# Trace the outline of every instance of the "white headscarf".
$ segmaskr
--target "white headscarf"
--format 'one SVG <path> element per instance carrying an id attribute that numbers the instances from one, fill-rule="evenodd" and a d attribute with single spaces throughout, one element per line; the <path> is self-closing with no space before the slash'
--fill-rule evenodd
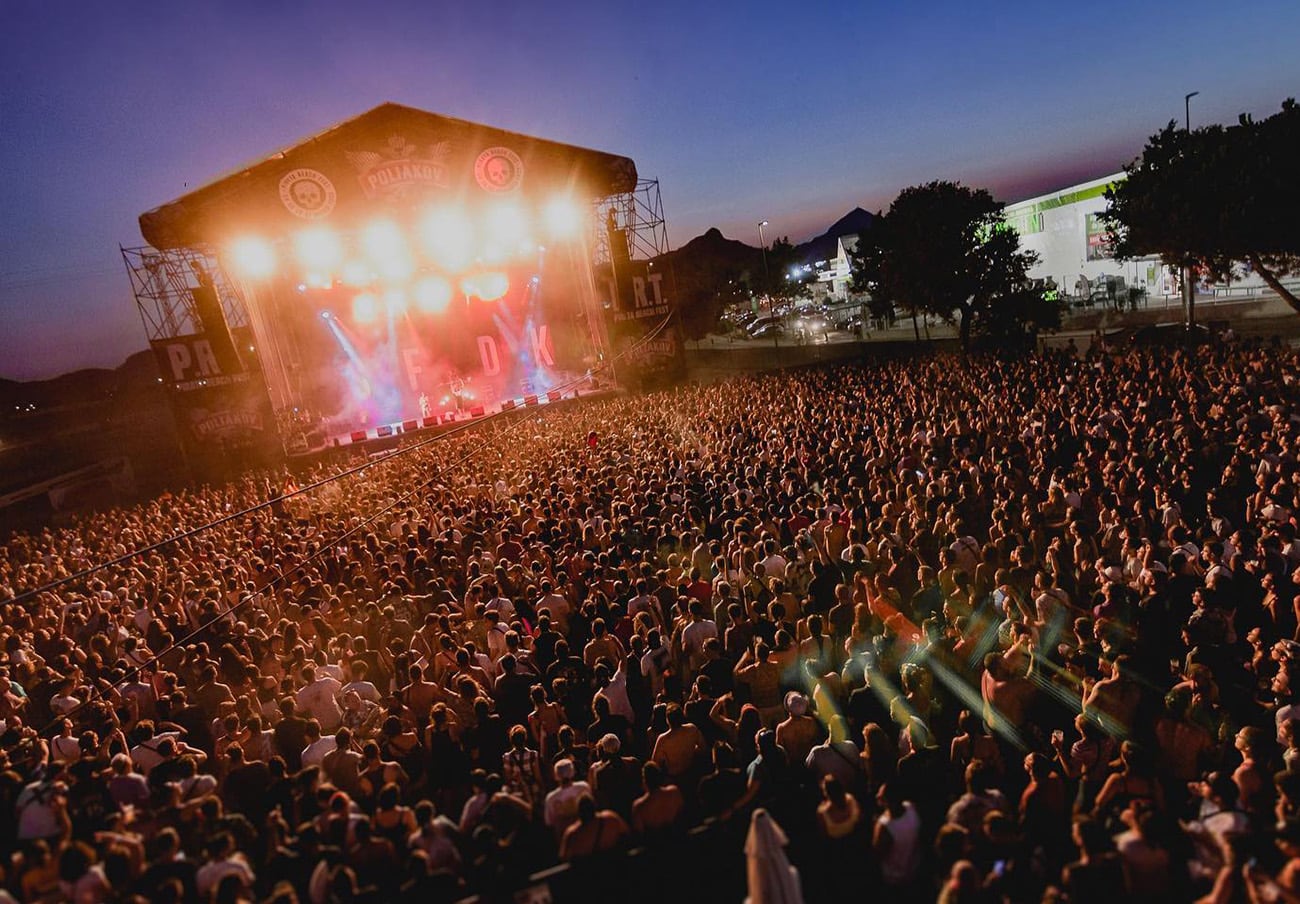
<path id="1" fill-rule="evenodd" d="M 758 809 L 752 815 L 751 824 L 744 848 L 747 860 L 747 874 L 748 896 L 745 904 L 804 904 L 797 870 L 790 865 L 784 849 L 788 842 L 787 836 L 765 809 Z"/>

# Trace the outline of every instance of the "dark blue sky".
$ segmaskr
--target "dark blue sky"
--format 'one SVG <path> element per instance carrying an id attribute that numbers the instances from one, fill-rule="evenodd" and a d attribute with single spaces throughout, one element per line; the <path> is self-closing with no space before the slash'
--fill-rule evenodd
<path id="1" fill-rule="evenodd" d="M 753 244 L 756 220 L 771 220 L 771 235 L 814 235 L 853 205 L 885 207 L 900 188 L 934 178 L 956 178 L 1012 200 L 1116 169 L 1139 151 L 1144 137 L 1182 113 L 1183 94 L 1194 89 L 1193 122 L 1230 121 L 1242 110 L 1265 116 L 1300 89 L 1300 3 L 1165 2 L 973 3 L 623 2 L 619 0 L 516 2 L 272 0 L 172 4 L 59 0 L 0 0 L 0 376 L 36 379 L 81 366 L 113 366 L 146 344 L 116 247 L 140 243 L 136 216 L 210 178 L 386 100 L 633 156 L 643 175 L 660 177 L 672 242 L 678 245 L 712 225 Z"/>

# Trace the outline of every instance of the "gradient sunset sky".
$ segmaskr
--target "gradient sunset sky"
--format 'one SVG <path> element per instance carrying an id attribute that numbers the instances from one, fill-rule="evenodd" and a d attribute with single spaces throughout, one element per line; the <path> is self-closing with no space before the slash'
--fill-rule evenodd
<path id="1" fill-rule="evenodd" d="M 165 4 L 0 0 L 0 377 L 38 379 L 83 366 L 114 366 L 146 344 L 117 247 L 141 243 L 136 216 L 224 172 L 387 100 L 634 157 L 642 175 L 660 178 L 672 244 L 679 245 L 710 226 L 755 245 L 757 220 L 770 220 L 769 234 L 805 239 L 857 204 L 876 211 L 905 186 L 942 177 L 986 187 L 1007 202 L 1117 170 L 1140 151 L 1144 138 L 1171 119 L 1183 120 L 1183 94 L 1193 90 L 1192 125 L 1269 114 L 1300 89 L 1300 2 L 817 3 L 661 2 L 478 2 L 283 0 Z"/>

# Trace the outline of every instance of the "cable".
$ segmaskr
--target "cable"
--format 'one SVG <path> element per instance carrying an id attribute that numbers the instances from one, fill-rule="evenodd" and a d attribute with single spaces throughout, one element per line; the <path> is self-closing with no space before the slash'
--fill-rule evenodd
<path id="1" fill-rule="evenodd" d="M 368 461 L 290 492 L 231 514 L 73 573 L 36 588 L 18 594 L 6 602 L 16 603 L 86 578 L 91 575 L 180 541 L 194 537 L 208 530 L 242 518 L 280 502 L 314 490 L 333 482 L 394 460 L 408 453 L 451 437 L 462 431 L 479 426 L 511 412 L 505 409 L 490 415 L 457 425 L 451 429 L 404 447 L 400 447 L 392 454 L 377 460 Z M 614 361 L 632 353 L 641 345 L 652 341 L 661 333 L 673 316 L 671 312 L 654 328 L 617 356 L 599 365 L 588 373 L 595 373 L 610 367 Z M 557 390 L 562 393 L 579 386 L 589 380 L 587 375 L 560 385 Z"/>

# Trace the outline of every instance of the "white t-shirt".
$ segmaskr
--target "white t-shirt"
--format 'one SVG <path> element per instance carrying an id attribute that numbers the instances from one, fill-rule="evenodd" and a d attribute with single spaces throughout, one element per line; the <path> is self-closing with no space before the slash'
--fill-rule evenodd
<path id="1" fill-rule="evenodd" d="M 537 609 L 546 608 L 550 610 L 553 622 L 561 629 L 567 628 L 570 609 L 567 599 L 558 593 L 553 592 L 540 598 L 537 603 Z"/>
<path id="2" fill-rule="evenodd" d="M 578 801 L 585 794 L 591 794 L 590 786 L 584 781 L 576 781 L 566 787 L 557 787 L 546 796 L 544 807 L 544 816 L 545 824 L 554 829 L 558 835 L 578 818 Z"/>
<path id="3" fill-rule="evenodd" d="M 255 881 L 254 873 L 241 854 L 237 853 L 226 859 L 208 863 L 198 869 L 195 880 L 198 894 L 205 899 L 226 875 L 237 875 L 248 888 L 252 888 Z"/>
<path id="4" fill-rule="evenodd" d="M 348 692 L 355 691 L 362 700 L 374 703 L 378 703 L 381 698 L 377 689 L 373 683 L 369 681 L 353 681 L 343 686 L 340 692 L 340 697 L 344 697 Z"/>
<path id="5" fill-rule="evenodd" d="M 302 751 L 301 760 L 303 766 L 321 766 L 325 756 L 338 748 L 334 736 L 323 736 L 310 744 Z"/>
<path id="6" fill-rule="evenodd" d="M 338 680 L 329 676 L 318 676 L 315 681 L 301 689 L 296 696 L 296 702 L 299 708 L 310 713 L 320 724 L 322 732 L 333 732 L 341 722 L 341 711 L 336 700 L 342 687 Z"/>
<path id="7" fill-rule="evenodd" d="M 889 851 L 880 864 L 882 876 L 887 884 L 902 884 L 912 880 L 920 865 L 921 856 L 920 841 L 920 819 L 912 803 L 904 802 L 904 813 L 895 819 L 887 812 L 881 815 L 877 822 L 890 833 L 892 841 Z"/>
<path id="8" fill-rule="evenodd" d="M 515 609 L 511 601 L 504 597 L 499 596 L 489 601 L 485 606 L 485 611 L 495 611 L 499 613 L 500 620 L 508 625 L 515 615 Z"/>
<path id="9" fill-rule="evenodd" d="M 153 768 L 165 759 L 158 753 L 158 748 L 164 738 L 172 738 L 179 743 L 179 732 L 163 732 L 156 735 L 152 738 L 133 747 L 130 752 L 130 757 L 135 766 L 143 774 L 147 777 Z"/>
<path id="10" fill-rule="evenodd" d="M 765 557 L 759 564 L 764 573 L 767 577 L 783 577 L 785 572 L 787 561 L 783 556 L 774 553 Z"/>
<path id="11" fill-rule="evenodd" d="M 692 669 L 697 668 L 703 663 L 703 646 L 708 639 L 718 637 L 718 630 L 716 624 L 710 620 L 703 619 L 688 624 L 682 631 L 682 647 L 688 657 Z"/>

